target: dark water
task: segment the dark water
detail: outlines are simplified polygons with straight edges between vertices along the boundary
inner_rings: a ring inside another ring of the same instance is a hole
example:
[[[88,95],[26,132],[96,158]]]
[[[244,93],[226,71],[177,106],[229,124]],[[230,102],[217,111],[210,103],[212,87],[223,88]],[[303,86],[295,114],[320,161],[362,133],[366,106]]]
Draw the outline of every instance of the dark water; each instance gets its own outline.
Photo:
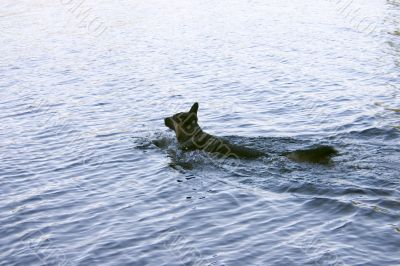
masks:
[[[399,129],[400,39],[399,27],[400,3],[393,1],[209,1],[105,1],[98,1],[20,1],[1,1],[0,6],[0,122],[0,265],[339,265],[400,265],[400,133]],[[209,133],[227,137],[230,141],[269,152],[269,157],[255,160],[222,160],[197,152],[180,152],[173,135],[163,124],[163,118],[179,111],[187,110],[194,101],[200,102],[199,123]],[[278,155],[283,152],[320,144],[333,145],[340,153],[329,166],[294,163]]]

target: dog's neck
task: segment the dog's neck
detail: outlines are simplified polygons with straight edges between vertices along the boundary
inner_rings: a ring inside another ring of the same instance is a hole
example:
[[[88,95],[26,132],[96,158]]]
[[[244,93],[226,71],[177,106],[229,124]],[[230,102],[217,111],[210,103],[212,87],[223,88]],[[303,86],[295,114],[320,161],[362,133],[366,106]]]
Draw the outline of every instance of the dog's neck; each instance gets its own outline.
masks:
[[[213,136],[205,132],[199,127],[198,126],[193,134],[184,139],[179,141],[179,143],[182,149],[190,150],[195,149],[200,149],[206,145],[206,144]]]

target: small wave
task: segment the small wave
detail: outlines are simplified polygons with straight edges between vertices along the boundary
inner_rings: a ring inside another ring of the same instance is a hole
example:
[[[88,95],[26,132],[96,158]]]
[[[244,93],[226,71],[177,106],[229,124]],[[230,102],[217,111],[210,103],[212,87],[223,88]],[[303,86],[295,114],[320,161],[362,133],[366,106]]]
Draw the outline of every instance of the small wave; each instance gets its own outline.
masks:
[[[348,137],[360,139],[368,139],[375,138],[385,140],[389,140],[398,139],[400,136],[400,132],[398,129],[394,128],[380,128],[372,127],[374,128],[369,128],[364,130],[358,131],[351,131],[347,133],[342,133],[337,135],[331,138],[346,137]]]

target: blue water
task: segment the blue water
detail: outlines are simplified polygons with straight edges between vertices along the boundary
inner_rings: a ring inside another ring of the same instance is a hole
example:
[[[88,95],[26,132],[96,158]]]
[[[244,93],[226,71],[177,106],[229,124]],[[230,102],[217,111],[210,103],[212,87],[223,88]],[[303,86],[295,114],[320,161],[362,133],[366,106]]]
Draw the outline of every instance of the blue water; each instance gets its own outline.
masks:
[[[399,30],[400,2],[379,0],[363,1],[294,0],[182,1],[98,1],[88,0],[79,5],[80,1],[1,1],[0,6],[0,265],[350,265],[400,265],[400,109],[400,34]],[[266,151],[270,156],[255,160],[221,160],[200,152],[179,151],[174,134],[163,125],[163,118],[188,109],[194,101],[200,102],[199,123],[208,133],[226,137],[232,142]],[[288,160],[280,153],[321,144],[334,146],[340,153],[330,165],[299,164]]]

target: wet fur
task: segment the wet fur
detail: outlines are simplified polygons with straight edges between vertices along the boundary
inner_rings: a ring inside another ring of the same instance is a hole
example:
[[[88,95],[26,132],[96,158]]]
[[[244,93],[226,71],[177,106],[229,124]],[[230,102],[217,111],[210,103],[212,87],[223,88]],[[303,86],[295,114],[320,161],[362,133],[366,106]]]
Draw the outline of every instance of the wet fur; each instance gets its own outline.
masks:
[[[198,124],[197,112],[199,107],[198,103],[194,103],[189,112],[182,112],[166,118],[164,120],[166,126],[175,132],[178,141],[180,146],[183,150],[202,150],[207,152],[216,153],[222,157],[245,158],[250,159],[268,155],[261,151],[254,149],[230,143],[224,139],[211,135],[203,131]],[[322,163],[324,164],[329,162],[331,157],[337,154],[337,151],[333,148],[329,146],[319,146],[319,147],[285,153],[283,155],[292,160],[299,162]]]

